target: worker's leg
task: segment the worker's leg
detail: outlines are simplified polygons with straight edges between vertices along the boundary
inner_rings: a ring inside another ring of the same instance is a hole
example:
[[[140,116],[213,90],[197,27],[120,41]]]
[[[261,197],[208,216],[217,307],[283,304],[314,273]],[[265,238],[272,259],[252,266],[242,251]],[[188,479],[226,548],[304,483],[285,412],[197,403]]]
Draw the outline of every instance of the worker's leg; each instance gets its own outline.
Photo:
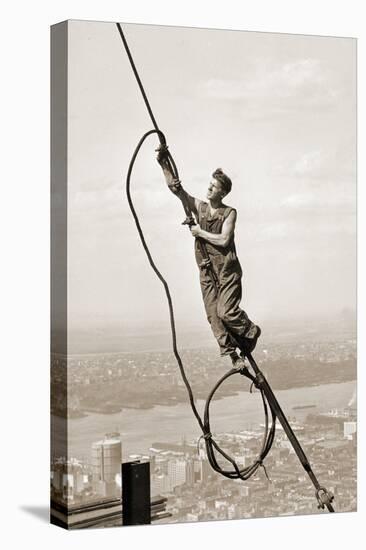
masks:
[[[241,269],[237,268],[228,273],[223,271],[220,274],[220,288],[217,303],[217,312],[218,316],[231,333],[240,338],[239,341],[253,350],[257,339],[260,334],[260,329],[249,318],[245,311],[240,308],[240,303],[242,296],[241,273]]]
[[[218,315],[217,310],[217,291],[208,273],[201,271],[200,276],[200,280],[202,295],[208,320],[211,326],[212,331],[219,345],[221,355],[230,355],[235,351],[236,347],[232,341],[232,339],[228,330]]]

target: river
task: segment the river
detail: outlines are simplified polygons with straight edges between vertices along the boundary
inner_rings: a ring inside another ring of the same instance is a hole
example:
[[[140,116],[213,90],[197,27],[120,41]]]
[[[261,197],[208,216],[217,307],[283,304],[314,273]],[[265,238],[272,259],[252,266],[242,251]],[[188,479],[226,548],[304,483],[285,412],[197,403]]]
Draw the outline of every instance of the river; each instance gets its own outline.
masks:
[[[161,442],[180,443],[184,436],[188,441],[198,438],[201,433],[197,422],[192,412],[187,397],[187,403],[170,406],[159,406],[146,410],[125,409],[115,414],[90,414],[86,417],[68,420],[69,456],[80,458],[84,461],[89,461],[92,443],[101,439],[108,432],[119,431],[121,435],[124,461],[132,453],[146,453],[153,442]],[[356,381],[274,391],[283,410],[288,417],[301,421],[310,413],[327,411],[335,408],[342,409],[347,406],[356,388]],[[224,398],[220,400],[213,401],[210,410],[211,432],[238,432],[246,428],[257,427],[263,420],[263,408],[259,392],[252,393],[242,392],[238,395]],[[203,415],[204,401],[197,401],[197,408]],[[316,405],[312,408],[294,410],[293,406]],[[56,417],[53,420],[56,430],[60,420]]]

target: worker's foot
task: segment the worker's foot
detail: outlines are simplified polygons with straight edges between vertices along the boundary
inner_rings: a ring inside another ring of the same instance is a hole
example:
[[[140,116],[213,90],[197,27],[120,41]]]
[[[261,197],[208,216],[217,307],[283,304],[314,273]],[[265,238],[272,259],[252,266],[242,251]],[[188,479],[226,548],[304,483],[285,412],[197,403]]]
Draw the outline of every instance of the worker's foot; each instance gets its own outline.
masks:
[[[233,352],[230,356],[232,361],[232,365],[234,369],[240,372],[241,372],[247,368],[247,367],[243,358],[238,355],[237,352]]]
[[[259,338],[261,334],[261,330],[259,326],[253,324],[253,325],[245,336],[245,349],[248,353],[252,353],[255,348],[257,344],[258,338]]]

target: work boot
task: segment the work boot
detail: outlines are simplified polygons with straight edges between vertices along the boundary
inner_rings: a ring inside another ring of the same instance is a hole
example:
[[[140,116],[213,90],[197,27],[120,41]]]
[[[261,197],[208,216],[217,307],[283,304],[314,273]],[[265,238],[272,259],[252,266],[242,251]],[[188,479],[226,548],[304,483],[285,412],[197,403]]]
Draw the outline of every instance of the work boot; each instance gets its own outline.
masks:
[[[247,368],[245,363],[244,359],[237,354],[237,352],[234,352],[230,354],[230,355],[232,362],[232,367],[240,372],[241,372]]]
[[[252,353],[255,348],[257,344],[258,338],[259,338],[261,334],[261,330],[259,326],[255,325],[253,325],[245,336],[245,349],[248,353]],[[248,333],[250,333],[250,335],[248,338]]]

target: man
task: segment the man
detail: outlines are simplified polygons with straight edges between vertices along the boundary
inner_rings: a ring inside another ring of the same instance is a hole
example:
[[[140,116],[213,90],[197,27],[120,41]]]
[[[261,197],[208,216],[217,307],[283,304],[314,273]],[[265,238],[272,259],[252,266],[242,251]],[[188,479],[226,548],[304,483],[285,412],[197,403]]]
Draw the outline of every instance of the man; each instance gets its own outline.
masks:
[[[191,226],[191,233],[195,240],[195,254],[197,263],[200,269],[200,280],[202,295],[208,320],[214,335],[219,345],[221,356],[231,356],[233,366],[239,370],[245,368],[244,360],[236,351],[237,347],[243,348],[249,352],[253,351],[261,332],[260,328],[252,322],[240,307],[240,303],[242,296],[242,288],[241,284],[242,270],[236,254],[234,239],[234,232],[237,215],[236,210],[226,205],[222,202],[225,196],[231,191],[232,183],[230,179],[221,169],[217,169],[213,174],[208,188],[207,195],[208,202],[203,201],[189,195],[182,187],[180,181],[174,179],[167,157],[167,147],[161,146],[158,150],[157,159],[162,168],[168,187],[184,204],[188,205],[196,218],[197,224]],[[205,256],[207,252],[209,260],[209,266]]]

